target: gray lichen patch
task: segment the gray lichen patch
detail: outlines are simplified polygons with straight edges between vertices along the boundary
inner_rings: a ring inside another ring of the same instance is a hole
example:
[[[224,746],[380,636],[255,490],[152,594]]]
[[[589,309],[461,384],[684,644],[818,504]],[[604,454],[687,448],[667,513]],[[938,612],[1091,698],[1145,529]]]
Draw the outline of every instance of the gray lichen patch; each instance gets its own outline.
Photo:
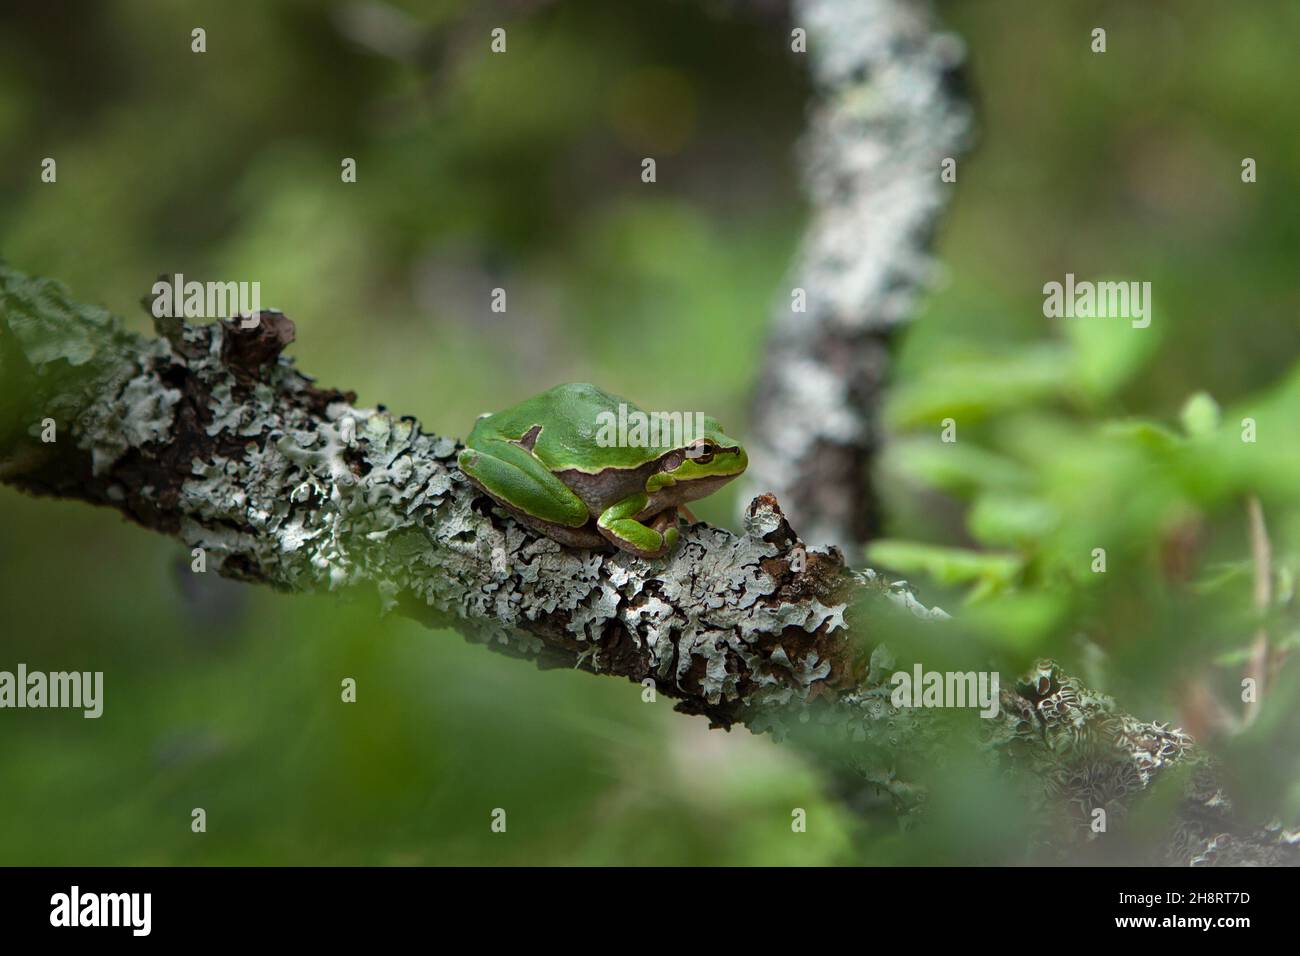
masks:
[[[759,701],[769,687],[804,698],[813,682],[827,674],[830,665],[804,656],[796,664],[761,647],[760,637],[793,622],[812,631],[833,626],[836,608],[774,604],[770,597],[777,587],[760,564],[777,553],[778,547],[753,534],[738,536],[700,525],[686,530],[680,547],[669,557],[652,563],[626,554],[568,549],[526,531],[480,499],[486,511],[473,509],[474,491],[458,479],[457,496],[441,506],[449,514],[430,529],[431,550],[422,555],[421,565],[437,573],[411,574],[407,583],[430,605],[480,623],[484,632],[513,644],[502,628],[514,626],[574,652],[577,665],[596,672],[613,672],[638,680],[652,676],[672,696],[700,696],[708,705],[737,701],[745,689]]]
[[[163,443],[169,440],[173,419],[173,408],[181,400],[181,391],[166,387],[152,368],[127,381],[120,394],[108,401],[91,405],[76,421],[75,432],[80,447],[91,450],[93,474],[106,475],[127,450],[140,448],[149,443]],[[104,427],[107,421],[113,421],[117,428]]]
[[[940,162],[965,152],[973,125],[971,110],[951,79],[964,55],[959,40],[938,30],[933,5],[892,0],[796,0],[791,9],[792,24],[808,30],[808,65],[816,86],[802,149],[804,180],[813,211],[788,282],[771,311],[772,329],[750,437],[749,488],[774,491],[808,539],[851,548],[861,545],[879,525],[870,465],[880,440],[878,417],[889,362],[889,335],[913,315],[918,298],[937,273],[929,250],[935,224],[954,188],[940,179]],[[804,301],[795,308],[795,290],[802,290]]]
[[[1277,864],[1296,861],[1295,848],[1280,838],[1281,830],[1244,826],[1233,818],[1232,801],[1222,788],[1210,757],[1196,749],[1186,732],[1162,722],[1142,721],[1122,711],[1111,697],[1097,692],[1065,673],[1054,661],[1042,660],[1011,689],[1004,689],[1001,719],[986,724],[985,743],[1021,778],[1027,801],[1038,807],[1041,852],[1059,859],[1079,860],[1082,853],[1096,853],[1099,860],[1124,861],[1128,853],[1126,823],[1163,789],[1172,788],[1182,809],[1175,816],[1174,833],[1163,841],[1165,862],[1185,866],[1249,861]]]

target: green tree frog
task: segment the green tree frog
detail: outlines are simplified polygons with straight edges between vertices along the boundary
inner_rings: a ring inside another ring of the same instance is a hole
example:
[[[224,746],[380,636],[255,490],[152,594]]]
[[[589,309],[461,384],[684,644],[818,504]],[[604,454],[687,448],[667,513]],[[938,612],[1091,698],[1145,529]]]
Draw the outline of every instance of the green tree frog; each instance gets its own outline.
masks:
[[[480,416],[457,459],[461,469],[471,482],[522,522],[564,545],[587,548],[610,545],[644,558],[658,558],[672,549],[678,540],[677,511],[689,501],[704,497],[745,471],[748,462],[745,450],[710,417],[693,416],[699,427],[630,430],[615,437],[611,420],[642,422],[651,417],[631,403],[589,384],[564,384],[498,413]]]

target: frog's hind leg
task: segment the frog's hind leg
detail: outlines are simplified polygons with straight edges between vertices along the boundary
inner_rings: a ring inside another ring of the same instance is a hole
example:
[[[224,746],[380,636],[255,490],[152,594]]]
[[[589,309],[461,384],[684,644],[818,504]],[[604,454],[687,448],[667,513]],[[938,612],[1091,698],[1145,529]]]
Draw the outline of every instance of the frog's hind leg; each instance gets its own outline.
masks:
[[[575,528],[544,521],[532,517],[516,508],[498,502],[515,516],[516,520],[558,542],[575,548],[611,550],[611,545],[595,528],[594,521],[581,527]]]
[[[560,534],[564,530],[574,531],[576,536],[588,541],[590,536],[581,534],[591,516],[581,499],[528,450],[512,442],[501,440],[488,440],[479,447],[463,449],[458,458],[460,468],[472,482],[499,503],[542,532],[568,543]],[[555,534],[548,525],[555,526]]]

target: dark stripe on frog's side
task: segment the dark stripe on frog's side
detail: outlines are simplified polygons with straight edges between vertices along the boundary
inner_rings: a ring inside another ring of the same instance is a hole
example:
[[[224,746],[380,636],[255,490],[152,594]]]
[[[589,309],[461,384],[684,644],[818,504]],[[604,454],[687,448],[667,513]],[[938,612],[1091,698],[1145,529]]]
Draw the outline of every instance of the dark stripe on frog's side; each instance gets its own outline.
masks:
[[[582,500],[593,517],[599,517],[605,509],[629,496],[646,490],[646,482],[652,475],[676,468],[684,458],[684,450],[674,449],[635,469],[603,469],[599,472],[591,473],[570,469],[557,470],[553,473]],[[730,481],[735,475],[721,475],[714,477],[697,478],[691,481],[670,485],[655,492],[650,497],[650,504],[642,515],[651,515],[667,508],[704,497]]]
[[[552,472],[580,498],[594,517],[598,517],[608,508],[631,495],[645,490],[646,482],[650,476],[662,470],[663,459],[674,453],[670,452],[633,469],[608,468],[592,473],[571,469],[556,470]]]

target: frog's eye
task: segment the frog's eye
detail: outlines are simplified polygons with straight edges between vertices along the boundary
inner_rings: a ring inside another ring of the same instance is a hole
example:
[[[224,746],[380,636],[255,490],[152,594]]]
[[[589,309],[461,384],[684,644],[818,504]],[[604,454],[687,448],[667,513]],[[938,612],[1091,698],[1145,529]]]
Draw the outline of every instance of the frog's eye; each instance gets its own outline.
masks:
[[[703,440],[692,445],[688,450],[688,457],[694,462],[700,464],[706,464],[712,461],[716,446],[711,442],[707,440]]]

